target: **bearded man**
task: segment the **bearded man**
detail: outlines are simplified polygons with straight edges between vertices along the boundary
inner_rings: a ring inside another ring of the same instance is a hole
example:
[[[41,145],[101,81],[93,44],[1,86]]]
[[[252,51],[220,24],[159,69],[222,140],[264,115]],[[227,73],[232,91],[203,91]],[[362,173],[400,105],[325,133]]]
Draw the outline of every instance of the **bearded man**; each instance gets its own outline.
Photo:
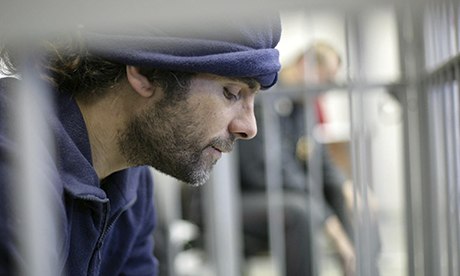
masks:
[[[20,76],[23,68],[35,68],[43,78],[41,82],[51,90],[55,112],[50,116],[49,125],[56,147],[49,154],[52,164],[48,167],[55,175],[51,199],[57,207],[59,243],[55,252],[49,254],[54,257],[58,272],[70,275],[156,275],[157,266],[153,253],[152,232],[154,228],[153,183],[147,165],[196,186],[206,182],[213,166],[223,153],[230,152],[236,139],[250,139],[256,135],[257,129],[253,108],[255,93],[261,89],[267,89],[275,84],[280,66],[276,46],[280,37],[280,22],[278,17],[267,16],[255,21],[227,20],[217,29],[208,29],[215,24],[203,22],[180,29],[145,26],[106,31],[82,27],[77,34],[58,35],[40,43],[37,57],[29,59],[10,40],[4,40],[0,52],[5,73]],[[15,218],[9,210],[13,204],[8,197],[8,188],[11,181],[11,172],[16,154],[21,151],[12,135],[10,120],[11,99],[18,93],[26,93],[16,88],[21,81],[12,77],[0,79],[0,211],[0,275],[10,275],[19,267],[28,265],[18,249],[17,230],[24,227],[24,222]]]

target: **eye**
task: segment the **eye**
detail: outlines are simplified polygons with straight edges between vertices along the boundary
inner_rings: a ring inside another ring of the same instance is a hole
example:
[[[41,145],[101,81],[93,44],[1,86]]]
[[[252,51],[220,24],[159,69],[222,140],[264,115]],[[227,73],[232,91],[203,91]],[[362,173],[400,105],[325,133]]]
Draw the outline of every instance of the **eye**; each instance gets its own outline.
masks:
[[[238,100],[239,98],[239,90],[233,89],[226,87],[223,88],[223,93],[225,97],[226,98],[230,100]]]

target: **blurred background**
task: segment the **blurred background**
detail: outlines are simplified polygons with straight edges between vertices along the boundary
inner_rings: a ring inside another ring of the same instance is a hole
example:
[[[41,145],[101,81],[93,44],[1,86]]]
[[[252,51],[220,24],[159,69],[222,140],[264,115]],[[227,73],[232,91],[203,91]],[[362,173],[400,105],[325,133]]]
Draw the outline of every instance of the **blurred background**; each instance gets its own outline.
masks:
[[[240,141],[234,153],[225,155],[217,164],[210,181],[202,187],[190,187],[154,170],[158,227],[155,232],[156,254],[161,263],[160,276],[221,276],[362,275],[423,276],[460,275],[460,118],[458,82],[460,78],[460,4],[457,0],[407,1],[284,1],[215,3],[211,1],[154,3],[146,1],[137,3],[109,2],[64,4],[57,1],[41,1],[34,10],[24,1],[2,3],[0,14],[0,32],[36,37],[73,26],[83,17],[85,21],[112,27],[133,21],[152,20],[161,24],[176,23],[203,16],[218,17],[221,10],[245,15],[281,9],[282,35],[278,48],[283,67],[278,85],[259,94],[256,105],[259,128],[258,138],[251,145]]]

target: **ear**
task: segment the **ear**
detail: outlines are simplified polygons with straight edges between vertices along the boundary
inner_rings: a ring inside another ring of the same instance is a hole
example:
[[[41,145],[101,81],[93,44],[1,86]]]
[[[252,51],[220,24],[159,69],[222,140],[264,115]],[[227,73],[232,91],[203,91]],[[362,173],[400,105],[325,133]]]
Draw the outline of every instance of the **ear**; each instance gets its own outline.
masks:
[[[140,73],[140,68],[135,66],[127,65],[126,67],[127,77],[128,81],[132,87],[140,96],[145,97],[150,97],[153,95],[154,91],[154,87],[151,82],[147,79],[147,77]]]

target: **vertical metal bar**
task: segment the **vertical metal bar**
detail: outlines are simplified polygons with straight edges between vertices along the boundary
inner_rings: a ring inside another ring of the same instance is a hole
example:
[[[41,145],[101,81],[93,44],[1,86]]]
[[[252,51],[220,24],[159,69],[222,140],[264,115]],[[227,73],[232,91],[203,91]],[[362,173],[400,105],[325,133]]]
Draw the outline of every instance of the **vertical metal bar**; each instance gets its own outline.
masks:
[[[310,154],[306,160],[308,173],[306,183],[307,189],[311,194],[312,198],[324,198],[323,191],[323,185],[322,156],[319,151],[313,151],[314,154]],[[318,225],[314,225],[317,221],[313,218],[314,214],[313,211],[314,209],[312,200],[309,200],[308,213],[310,224],[310,229],[309,233],[313,236],[308,240],[312,240],[309,251],[313,253],[307,255],[311,256],[312,275],[318,275],[321,269],[320,265],[321,249],[316,243],[317,239],[315,237],[316,233],[316,229],[319,229]],[[318,91],[308,91],[308,87],[305,87],[306,90],[302,96],[304,108],[305,128],[305,136],[314,139],[313,130],[316,122],[314,113],[315,107],[314,105],[315,99],[318,95]],[[319,141],[313,141],[313,143],[317,143]],[[310,64],[305,66],[311,66]]]
[[[52,135],[50,128],[49,114],[52,114],[50,89],[44,85],[43,81],[39,79],[39,73],[34,69],[33,62],[34,56],[29,56],[29,51],[24,51],[23,73],[20,87],[16,94],[16,104],[13,111],[14,117],[15,135],[17,143],[17,153],[18,169],[13,189],[13,193],[17,220],[24,222],[18,231],[20,238],[20,253],[26,264],[18,268],[21,275],[59,275],[63,267],[61,256],[59,256],[58,244],[62,244],[59,229],[60,224],[57,220],[56,212],[57,208],[57,202],[53,201],[52,192],[56,193],[54,183],[56,179],[53,168],[54,147]]]
[[[429,2],[425,15],[430,15],[431,19],[428,25],[420,24],[423,15],[422,10],[426,7],[416,0],[408,1],[402,20],[405,24],[403,39],[405,52],[404,56],[405,80],[407,84],[407,91],[405,101],[406,110],[405,122],[407,153],[406,165],[408,170],[408,184],[406,188],[406,197],[408,204],[407,218],[408,222],[409,272],[411,276],[428,275],[440,275],[439,238],[439,228],[437,224],[439,211],[436,194],[439,180],[436,167],[438,162],[433,153],[436,146],[432,134],[435,130],[432,107],[436,105],[436,83],[425,79],[426,72],[439,65],[439,47],[438,43],[433,44],[423,43],[423,32],[428,28],[438,37],[435,31],[438,27],[437,15],[434,2]],[[433,49],[433,57],[431,69],[427,64],[422,53],[430,50],[430,45]]]
[[[427,261],[425,262],[424,267],[427,275],[438,275],[439,267],[439,244],[437,240],[439,228],[437,218],[437,210],[438,206],[436,185],[432,185],[439,180],[438,171],[435,164],[430,160],[428,169],[428,180],[424,179],[423,188],[423,202],[425,206],[429,206],[429,208],[424,208],[424,237],[426,244],[424,253]],[[428,136],[424,142],[428,147],[428,153],[426,157],[435,161],[435,150],[433,146],[436,140],[434,133],[436,130],[436,113],[437,99],[436,95],[437,89],[437,83],[433,81],[427,90],[425,95],[427,104],[428,122],[426,127]]]
[[[430,151],[433,163],[432,170],[432,180],[430,184],[432,206],[434,223],[431,226],[431,239],[433,243],[433,257],[435,271],[436,275],[447,275],[448,263],[448,228],[446,202],[447,173],[446,166],[447,168],[446,157],[447,154],[446,133],[444,111],[444,92],[445,78],[442,76],[437,76],[435,80],[435,88],[430,97],[431,113],[430,128],[432,129]]]
[[[451,72],[446,72],[442,74],[441,83],[441,93],[442,104],[441,102],[442,110],[442,117],[444,128],[444,159],[445,167],[444,165],[445,182],[440,184],[444,186],[443,204],[445,224],[446,230],[446,234],[443,240],[446,244],[445,248],[446,262],[446,270],[450,276],[454,274],[453,244],[455,243],[454,237],[455,229],[453,229],[454,224],[452,220],[453,211],[452,200],[456,200],[451,198],[452,193],[453,181],[453,148],[452,135],[453,137],[452,118],[451,116],[452,112],[452,88],[450,87],[452,83],[451,78]]]
[[[429,149],[426,162],[428,166],[424,173],[427,177],[423,177],[424,197],[424,222],[426,246],[424,253],[426,257],[425,268],[427,275],[448,275],[449,271],[449,249],[447,212],[446,197],[447,178],[446,169],[446,151],[445,136],[446,132],[445,128],[443,112],[443,104],[445,76],[438,74],[439,75],[429,77],[432,81],[432,89],[426,91],[425,100],[427,104],[427,112],[421,116],[428,118],[428,124],[426,130],[422,133],[428,134],[429,138],[425,140],[425,148]],[[446,61],[446,39],[445,34],[439,34],[441,32],[446,31],[446,25],[443,21],[443,17],[442,8],[444,3],[433,3],[434,13],[433,30],[437,32],[439,38],[435,45],[437,59],[434,66],[439,67],[441,63]]]
[[[456,233],[455,231],[456,239],[455,247],[454,251],[456,252],[456,271],[457,271],[460,271],[460,200],[458,200],[460,193],[460,94],[459,88],[460,74],[460,66],[457,62],[454,69],[453,90],[452,104],[453,102],[453,132],[454,150],[453,148],[454,164],[453,169],[454,173],[453,186],[454,208],[454,222],[456,226]],[[460,273],[457,272],[457,275],[460,275]]]
[[[457,24],[457,20],[456,7],[457,3],[456,0],[447,0],[448,28],[449,32],[449,42],[450,51],[449,53],[450,57],[454,57],[458,51],[458,45],[457,30],[458,32]]]
[[[357,231],[355,235],[357,259],[357,275],[376,275],[377,273],[371,265],[372,262],[367,259],[372,256],[370,246],[371,242],[370,227],[370,215],[367,194],[367,186],[370,181],[370,169],[366,153],[369,140],[369,132],[365,120],[365,100],[364,89],[358,85],[349,89],[351,134],[351,153],[353,165],[352,171],[354,184],[354,203],[355,223]],[[347,76],[351,85],[355,80],[359,85],[364,79],[361,71],[362,59],[360,55],[362,52],[361,46],[362,46],[361,36],[357,14],[348,14],[346,21],[346,40],[348,60],[350,64],[355,66],[355,70],[347,72],[355,74],[352,82],[352,76]],[[361,199],[360,206],[358,206],[357,198]]]
[[[435,52],[434,45],[435,40],[434,36],[433,25],[433,16],[431,12],[430,5],[427,5],[424,9],[423,19],[424,27],[424,35],[425,53],[426,67],[430,69],[434,67]]]
[[[447,223],[449,238],[448,244],[449,256],[449,275],[458,276],[458,259],[459,257],[456,250],[457,238],[456,210],[457,197],[455,193],[455,181],[457,172],[455,170],[455,163],[456,141],[454,140],[456,133],[455,117],[453,116],[456,112],[455,107],[455,102],[454,77],[453,79],[454,72],[450,71],[446,72],[445,93],[446,93],[445,102],[446,108],[444,113],[447,126],[446,140],[447,148],[447,170],[448,179],[446,192],[447,216]]]
[[[441,1],[436,1],[435,5],[436,9],[435,19],[436,19],[436,28],[438,36],[439,41],[435,41],[438,43],[438,65],[446,61],[446,53],[445,49],[446,45],[445,40],[446,42],[446,37],[444,20],[445,18],[443,14],[443,2]],[[442,30],[444,31],[439,31]]]
[[[455,112],[455,94],[457,89],[455,81],[454,72],[452,72],[452,78],[449,84],[451,87],[451,103],[450,101],[451,108],[450,118],[451,126],[451,134],[450,138],[451,140],[450,165],[450,172],[449,195],[448,193],[449,201],[449,218],[451,230],[450,236],[451,242],[451,255],[452,263],[451,270],[453,276],[459,276],[459,260],[460,256],[458,253],[458,237],[457,233],[459,232],[458,223],[458,218],[457,201],[458,197],[456,194],[456,180],[457,176],[456,167],[456,159],[455,154],[457,150],[457,141],[455,141],[455,135],[456,129],[454,116]]]
[[[431,18],[428,7],[414,8],[420,6],[412,6],[408,0],[399,11],[399,39],[401,54],[402,81],[407,85],[401,100],[404,110],[404,165],[407,172],[405,176],[406,184],[404,188],[405,204],[406,230],[407,254],[407,273],[411,276],[422,276],[427,275],[424,268],[426,242],[424,236],[423,188],[422,184],[423,162],[422,156],[427,153],[420,150],[426,137],[421,135],[424,125],[421,124],[423,112],[423,93],[424,87],[420,84],[419,79],[422,66],[433,67],[434,49],[432,42]],[[423,45],[429,54],[423,56]],[[423,37],[428,38],[423,44]],[[422,62],[425,56],[426,63]]]
[[[441,41],[440,35],[441,35],[437,30],[439,27],[438,6],[433,2],[431,2],[430,5],[432,17],[432,29],[434,37],[433,44],[433,51],[434,55],[433,64],[435,68],[439,63],[441,59],[440,54],[440,39]]]
[[[441,50],[442,54],[442,62],[443,62],[447,61],[450,55],[450,43],[448,21],[447,5],[446,0],[440,0],[439,3],[440,12],[439,17],[440,22],[442,31],[440,32],[442,35],[442,46]]]
[[[160,263],[161,266],[167,266],[168,276],[177,276],[176,266],[174,261],[179,252],[183,249],[183,236],[179,237],[173,233],[177,233],[177,222],[182,219],[180,186],[181,184],[178,180],[168,175],[162,173],[151,167],[150,169],[154,179],[155,179],[155,198],[157,217],[157,223],[164,223],[167,230],[163,237],[162,244],[159,246],[164,246],[167,254],[166,254],[165,259],[166,263]]]
[[[234,153],[223,155],[219,162],[215,166],[211,178],[211,185],[206,185],[205,189],[206,217],[206,228],[209,229],[208,242],[210,257],[212,261],[214,272],[220,276],[237,276],[241,275],[241,238],[240,234],[242,230],[238,207],[240,206],[237,195],[238,193],[237,187],[239,187],[236,174],[236,167]]]
[[[456,31],[455,34],[457,37],[457,50],[456,54],[458,54],[460,51],[460,5],[458,2],[458,0],[455,0],[454,3],[455,3],[454,8],[455,19],[456,19],[454,24],[455,24]]]
[[[267,187],[268,216],[269,228],[269,242],[272,253],[272,261],[279,276],[286,276],[285,241],[284,225],[285,225],[283,210],[283,200],[281,160],[281,141],[279,123],[279,119],[273,107],[273,97],[266,96],[262,98],[262,109],[265,141],[264,145],[264,149],[266,164],[265,176]]]
[[[440,251],[438,239],[439,235],[439,216],[438,218],[439,208],[438,191],[436,183],[440,181],[441,177],[439,171],[437,163],[438,157],[436,145],[438,139],[439,133],[435,133],[438,129],[439,120],[438,117],[438,82],[433,82],[428,89],[426,97],[429,104],[427,110],[430,115],[428,118],[428,136],[429,146],[428,150],[430,158],[435,161],[431,162],[432,166],[430,166],[430,178],[425,187],[425,193],[424,203],[431,207],[427,209],[428,213],[425,213],[425,226],[427,231],[425,233],[427,248],[429,248],[429,252],[425,252],[429,260],[425,264],[425,269],[428,275],[439,275],[440,265],[439,261]]]
[[[431,16],[431,29],[433,36],[432,47],[433,45],[433,58],[432,63],[434,68],[438,66],[441,59],[440,56],[440,50],[439,52],[440,44],[440,35],[438,31],[436,30],[439,28],[438,19],[438,8],[435,1],[428,0],[428,5],[429,9],[429,13]]]

